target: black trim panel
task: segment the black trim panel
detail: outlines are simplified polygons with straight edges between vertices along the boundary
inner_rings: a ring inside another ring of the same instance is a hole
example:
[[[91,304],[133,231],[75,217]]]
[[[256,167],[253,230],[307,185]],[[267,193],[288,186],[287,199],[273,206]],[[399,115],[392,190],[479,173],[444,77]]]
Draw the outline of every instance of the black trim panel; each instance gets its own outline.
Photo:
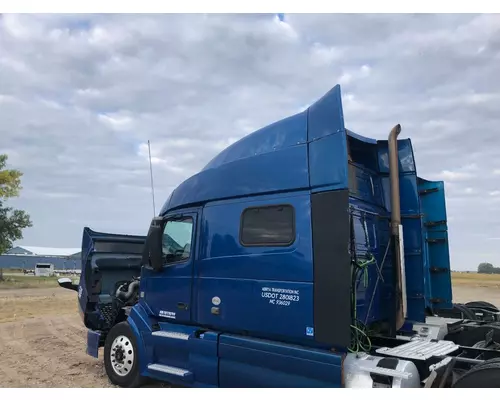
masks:
[[[314,316],[315,338],[318,342],[346,348],[350,347],[351,335],[350,289],[351,281],[349,242],[349,194],[347,189],[311,194],[314,268]]]

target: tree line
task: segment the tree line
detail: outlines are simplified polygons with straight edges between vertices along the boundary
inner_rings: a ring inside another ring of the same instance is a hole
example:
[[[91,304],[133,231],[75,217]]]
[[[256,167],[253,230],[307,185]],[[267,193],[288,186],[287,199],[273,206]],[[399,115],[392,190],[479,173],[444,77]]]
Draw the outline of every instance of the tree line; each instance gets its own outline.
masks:
[[[500,268],[494,267],[491,263],[483,262],[484,263],[480,263],[477,269],[478,274],[479,273],[486,274],[500,274]]]

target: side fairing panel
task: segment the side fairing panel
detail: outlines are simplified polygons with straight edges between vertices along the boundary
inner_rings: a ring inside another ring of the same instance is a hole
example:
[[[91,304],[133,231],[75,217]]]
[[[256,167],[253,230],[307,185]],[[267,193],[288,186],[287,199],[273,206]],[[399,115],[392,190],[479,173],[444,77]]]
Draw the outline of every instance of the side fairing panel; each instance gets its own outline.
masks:
[[[428,307],[437,309],[452,308],[452,291],[447,224],[446,206],[445,201],[444,182],[439,182],[429,181],[419,178],[418,183],[419,195],[422,213],[422,238],[424,245],[424,251],[425,293]]]
[[[345,129],[340,86],[336,85],[321,98],[311,105],[308,111],[308,141],[312,142],[332,134],[339,133],[343,133],[345,136]]]
[[[312,232],[314,240],[313,252],[314,256],[314,319],[315,337],[317,341],[338,347],[349,348],[351,340],[351,306],[350,302],[351,274],[349,247],[349,195],[347,190],[335,190],[311,194],[312,221]]]
[[[336,189],[344,189],[348,187],[347,166],[347,141],[342,106],[340,85],[337,85],[310,107],[308,113],[309,171],[310,186],[313,191],[329,190]]]
[[[322,138],[321,138],[309,144],[309,154],[310,184],[311,188],[314,192],[328,190],[339,190],[347,188],[347,160],[345,154],[345,133],[336,133]]]
[[[343,354],[336,354],[330,351],[317,350],[247,337],[240,337],[233,335],[220,335],[219,350],[219,377],[220,387],[276,387],[280,388],[289,387],[295,388],[302,387],[342,387],[342,360]]]
[[[169,210],[185,206],[223,199],[273,193],[307,188],[309,184],[307,144],[307,113],[304,112],[269,125],[243,138],[226,149],[213,159],[203,170],[189,178],[178,186],[162,209],[162,214]]]

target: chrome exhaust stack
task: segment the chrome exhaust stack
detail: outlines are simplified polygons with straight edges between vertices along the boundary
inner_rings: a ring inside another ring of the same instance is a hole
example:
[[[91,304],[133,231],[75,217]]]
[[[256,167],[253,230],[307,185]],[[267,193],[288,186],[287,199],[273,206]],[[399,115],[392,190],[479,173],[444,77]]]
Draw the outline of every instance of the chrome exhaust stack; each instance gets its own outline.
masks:
[[[397,138],[401,131],[401,125],[397,124],[391,131],[389,135],[388,142],[389,167],[390,181],[391,217],[391,235],[392,257],[394,272],[395,301],[394,306],[394,324],[393,329],[396,331],[402,327],[405,321],[406,313],[406,291],[404,261],[404,251],[401,218],[400,196],[399,173],[399,163]]]

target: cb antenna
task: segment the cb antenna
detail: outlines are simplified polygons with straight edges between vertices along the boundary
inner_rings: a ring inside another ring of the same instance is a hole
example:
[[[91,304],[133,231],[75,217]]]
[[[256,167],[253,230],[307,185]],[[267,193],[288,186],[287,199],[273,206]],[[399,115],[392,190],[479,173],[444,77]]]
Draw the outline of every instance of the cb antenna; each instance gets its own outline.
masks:
[[[151,151],[150,142],[148,139],[149,162],[150,166],[150,174],[151,186],[152,194],[153,212],[153,217],[155,217],[156,216],[155,205],[154,186],[153,177],[152,167],[151,156]]]

